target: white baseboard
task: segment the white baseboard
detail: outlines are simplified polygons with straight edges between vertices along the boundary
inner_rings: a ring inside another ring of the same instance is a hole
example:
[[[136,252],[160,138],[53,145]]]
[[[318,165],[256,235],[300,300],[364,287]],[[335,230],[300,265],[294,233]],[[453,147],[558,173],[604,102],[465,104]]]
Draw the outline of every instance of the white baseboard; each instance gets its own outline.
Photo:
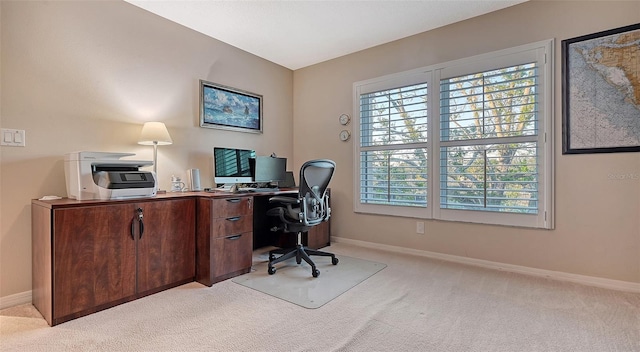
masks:
[[[629,292],[636,293],[640,293],[640,283],[608,279],[568,273],[508,264],[452,255],[381,244],[332,236],[331,240],[337,243],[342,243],[354,245],[367,248],[385,250],[393,252],[410,254],[425,257],[481,267],[497,270],[505,271],[569,282],[590,286]]]
[[[381,244],[332,236],[331,240],[337,243],[343,243],[362,247],[389,251],[399,253],[403,253],[430,258],[504,271],[511,272],[569,282],[590,286],[635,293],[640,293],[640,283],[636,283],[581,275],[514,265],[440,253]],[[32,291],[26,291],[21,293],[0,297],[0,310],[18,305],[32,302]]]
[[[32,302],[32,291],[26,291],[21,293],[11,295],[3,297],[0,297],[0,309],[3,309],[23,304]]]

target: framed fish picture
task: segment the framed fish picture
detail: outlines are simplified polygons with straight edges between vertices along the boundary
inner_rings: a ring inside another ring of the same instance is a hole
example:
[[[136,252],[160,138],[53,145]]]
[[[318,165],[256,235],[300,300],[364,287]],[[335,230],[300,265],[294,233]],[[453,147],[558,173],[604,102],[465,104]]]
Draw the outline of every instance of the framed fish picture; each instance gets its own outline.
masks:
[[[257,94],[202,80],[200,80],[200,126],[203,127],[237,131],[255,133],[262,133],[263,128],[262,95]]]

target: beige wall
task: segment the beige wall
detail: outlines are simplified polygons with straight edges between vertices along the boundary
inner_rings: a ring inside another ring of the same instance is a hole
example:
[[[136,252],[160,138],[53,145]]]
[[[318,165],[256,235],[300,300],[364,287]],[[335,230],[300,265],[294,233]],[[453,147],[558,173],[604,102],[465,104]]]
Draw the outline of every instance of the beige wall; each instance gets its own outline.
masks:
[[[171,174],[185,176],[187,168],[200,168],[204,188],[212,185],[212,146],[249,147],[264,155],[273,153],[292,158],[292,71],[156,16],[123,1],[71,1],[67,2],[1,1],[1,101],[1,127],[26,130],[26,148],[2,147],[0,163],[0,298],[31,290],[31,258],[30,199],[50,194],[66,196],[63,160],[64,153],[81,150],[137,153],[136,159],[152,160],[152,148],[136,144],[144,121],[164,121],[174,141],[174,145],[158,147],[158,168],[161,188],[168,189]],[[264,131],[263,135],[200,128],[198,118],[199,78],[261,94],[264,98]]]
[[[302,69],[294,71],[294,156],[297,161],[320,156],[334,159],[338,166],[332,186],[332,235],[350,239],[436,252],[555,271],[640,283],[640,153],[561,155],[561,40],[640,22],[640,2],[588,1],[533,1]],[[343,127],[337,121],[341,113],[352,113],[352,87],[354,82],[551,38],[556,38],[555,73],[555,182],[555,231],[437,221],[426,221],[426,235],[415,234],[416,219],[357,214],[353,213],[353,139],[345,143],[339,141],[338,134]],[[617,175],[631,175],[631,178],[617,179]]]

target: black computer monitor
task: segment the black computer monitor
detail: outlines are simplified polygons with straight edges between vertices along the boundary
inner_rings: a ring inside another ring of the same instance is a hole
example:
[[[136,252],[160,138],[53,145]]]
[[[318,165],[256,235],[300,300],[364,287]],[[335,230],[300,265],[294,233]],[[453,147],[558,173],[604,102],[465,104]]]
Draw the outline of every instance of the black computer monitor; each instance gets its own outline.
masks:
[[[286,180],[286,164],[287,160],[286,158],[282,158],[266,156],[257,156],[251,160],[251,171],[254,183],[266,183],[281,182]]]

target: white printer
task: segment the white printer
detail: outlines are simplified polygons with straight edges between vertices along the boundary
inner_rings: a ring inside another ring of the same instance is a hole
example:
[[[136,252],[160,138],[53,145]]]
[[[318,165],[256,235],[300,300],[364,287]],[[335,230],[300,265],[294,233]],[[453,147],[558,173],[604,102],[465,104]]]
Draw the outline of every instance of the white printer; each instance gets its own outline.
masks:
[[[121,158],[136,155],[129,153],[89,152],[84,152],[65,153],[65,172],[67,193],[69,198],[80,200],[97,199],[117,199],[155,196],[157,192],[157,181],[156,176],[153,172],[139,171],[140,167],[153,165],[153,161],[120,160]]]

